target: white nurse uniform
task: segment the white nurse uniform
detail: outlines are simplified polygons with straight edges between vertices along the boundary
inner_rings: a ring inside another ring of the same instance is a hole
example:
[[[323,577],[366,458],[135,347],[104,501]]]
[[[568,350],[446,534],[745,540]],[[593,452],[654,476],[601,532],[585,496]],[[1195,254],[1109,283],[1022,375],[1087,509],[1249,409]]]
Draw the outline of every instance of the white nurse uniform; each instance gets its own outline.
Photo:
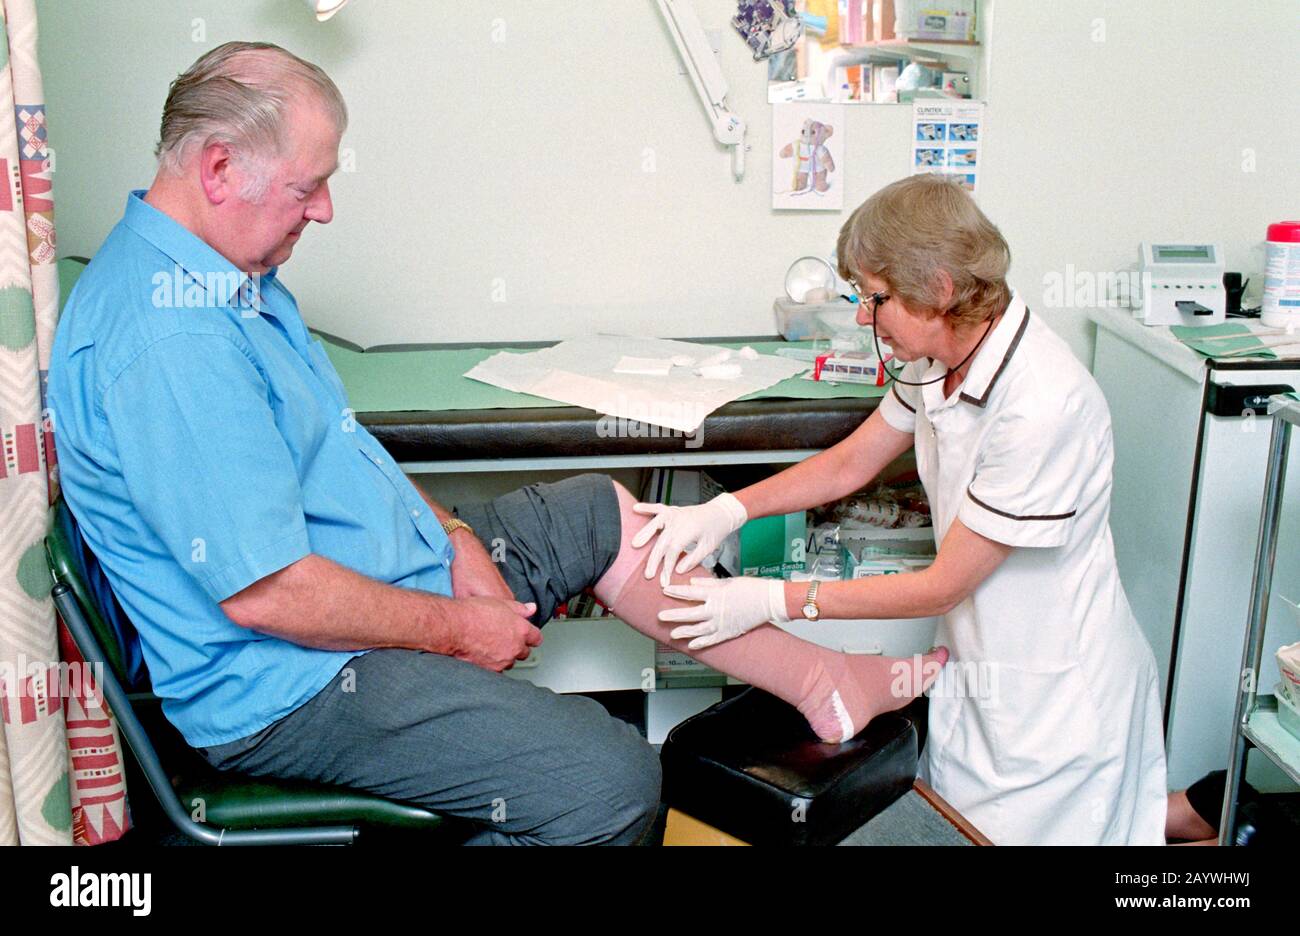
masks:
[[[989,334],[957,392],[945,399],[941,381],[917,388],[895,383],[879,408],[894,429],[914,434],[919,474],[929,497],[939,544],[955,519],[991,540],[1016,547],[975,592],[942,618],[937,642],[950,647],[951,659],[931,691],[927,741],[920,776],[996,844],[1164,844],[1166,772],[1157,672],[1152,650],[1136,624],[1119,579],[1108,521],[1112,475],[1112,442],[1109,411],[1098,385],[1063,342],[1014,295],[1005,314]],[[946,374],[945,364],[922,358],[903,367],[901,378],[919,383]]]

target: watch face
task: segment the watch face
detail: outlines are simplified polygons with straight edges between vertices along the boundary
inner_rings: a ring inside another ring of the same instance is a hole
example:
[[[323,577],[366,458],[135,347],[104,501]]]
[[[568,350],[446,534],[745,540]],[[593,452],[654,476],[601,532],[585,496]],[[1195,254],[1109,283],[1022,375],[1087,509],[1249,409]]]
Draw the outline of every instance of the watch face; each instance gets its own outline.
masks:
[[[817,605],[810,603],[804,605],[802,610],[805,617],[809,619],[816,619],[818,616],[818,610]]]

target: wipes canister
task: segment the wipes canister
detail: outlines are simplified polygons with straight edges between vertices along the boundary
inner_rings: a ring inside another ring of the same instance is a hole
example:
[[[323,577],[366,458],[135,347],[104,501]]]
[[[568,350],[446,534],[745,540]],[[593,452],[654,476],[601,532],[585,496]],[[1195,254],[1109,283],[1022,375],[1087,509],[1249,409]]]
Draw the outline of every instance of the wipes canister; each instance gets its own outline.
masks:
[[[1300,221],[1288,221],[1268,225],[1265,258],[1265,280],[1261,308],[1261,321],[1264,326],[1287,328],[1300,327]]]

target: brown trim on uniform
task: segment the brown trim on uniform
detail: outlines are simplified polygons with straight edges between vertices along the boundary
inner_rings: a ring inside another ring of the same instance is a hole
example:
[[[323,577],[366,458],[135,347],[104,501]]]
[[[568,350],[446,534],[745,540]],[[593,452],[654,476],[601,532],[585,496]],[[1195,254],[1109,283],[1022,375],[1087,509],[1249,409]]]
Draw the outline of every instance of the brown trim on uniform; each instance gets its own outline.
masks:
[[[996,382],[1008,365],[1011,358],[1018,346],[1028,325],[1030,310],[1026,307],[1023,319],[1000,365],[986,386],[982,397],[977,399],[964,392],[960,394],[960,399],[982,408],[986,406],[992,389]]]
[[[914,414],[917,412],[915,408],[902,399],[901,394],[898,393],[897,384],[891,386],[891,391],[896,399],[905,409]]]
[[[1064,514],[1050,515],[1017,515],[997,509],[985,503],[975,496],[968,486],[968,497],[980,507],[990,512],[1009,519],[1020,521],[1027,521],[1034,520],[1039,521],[1062,520],[1072,517],[1076,514],[1077,509]]]

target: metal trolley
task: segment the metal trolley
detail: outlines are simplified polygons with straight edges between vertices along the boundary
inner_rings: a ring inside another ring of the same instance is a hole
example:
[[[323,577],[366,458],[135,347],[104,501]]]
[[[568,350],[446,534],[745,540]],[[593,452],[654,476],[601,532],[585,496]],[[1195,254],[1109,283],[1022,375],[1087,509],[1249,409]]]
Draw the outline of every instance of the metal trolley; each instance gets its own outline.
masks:
[[[1219,845],[1235,844],[1239,794],[1249,746],[1258,749],[1284,772],[1294,784],[1300,785],[1300,742],[1279,724],[1276,697],[1258,692],[1259,668],[1265,636],[1292,428],[1300,424],[1300,402],[1288,396],[1274,396],[1269,403],[1273,421],[1247,625],[1243,650],[1224,801],[1219,826]]]

